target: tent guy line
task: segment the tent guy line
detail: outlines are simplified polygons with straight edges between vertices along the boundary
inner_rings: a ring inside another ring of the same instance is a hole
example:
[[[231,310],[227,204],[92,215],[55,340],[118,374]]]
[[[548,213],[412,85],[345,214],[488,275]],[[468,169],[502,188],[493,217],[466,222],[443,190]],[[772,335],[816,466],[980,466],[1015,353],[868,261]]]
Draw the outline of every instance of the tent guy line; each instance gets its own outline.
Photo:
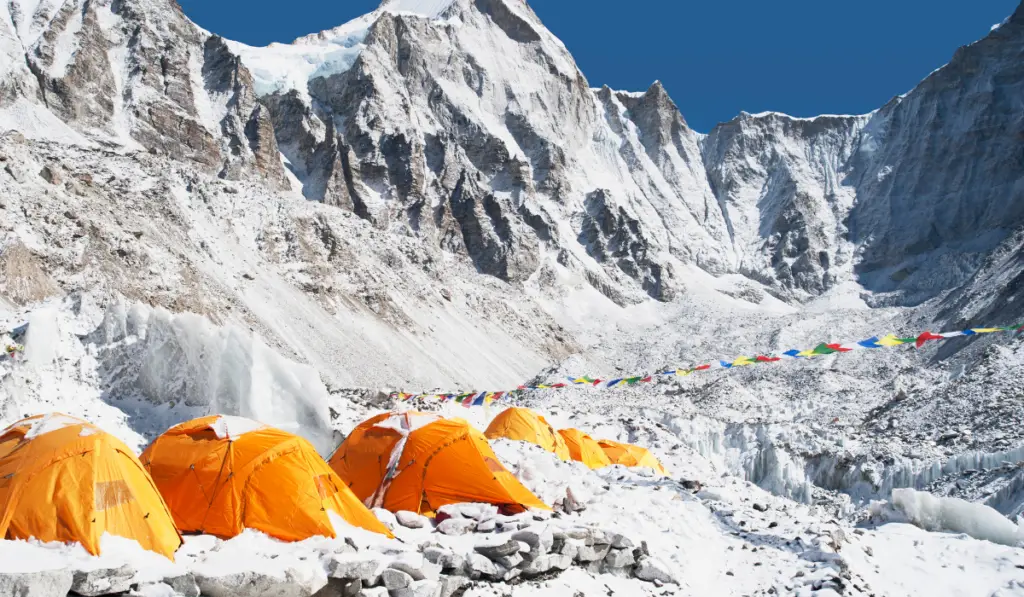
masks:
[[[413,393],[397,392],[390,393],[390,398],[403,402],[415,399],[432,399],[444,402],[454,401],[465,407],[486,406],[500,399],[519,396],[531,391],[554,390],[577,386],[590,386],[605,389],[653,382],[657,378],[667,376],[688,376],[694,373],[716,369],[723,369],[779,362],[785,358],[801,359],[866,350],[912,345],[916,348],[922,348],[926,343],[996,333],[1017,333],[1024,330],[1024,323],[1013,326],[969,328],[961,331],[937,333],[926,331],[916,336],[902,337],[892,334],[849,343],[822,343],[809,350],[791,350],[752,357],[741,356],[731,361],[721,360],[687,368],[663,369],[656,372],[627,377],[609,378],[599,378],[586,376],[532,385],[522,385],[513,390],[486,392]]]

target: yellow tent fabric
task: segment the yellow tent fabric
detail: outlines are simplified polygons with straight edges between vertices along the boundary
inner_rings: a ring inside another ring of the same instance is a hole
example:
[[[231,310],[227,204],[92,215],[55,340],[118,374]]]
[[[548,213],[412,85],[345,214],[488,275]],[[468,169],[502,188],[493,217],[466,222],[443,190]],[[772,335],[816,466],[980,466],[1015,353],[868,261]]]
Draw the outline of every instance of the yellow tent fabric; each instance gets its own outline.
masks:
[[[144,452],[141,459],[166,501],[181,532],[211,534],[223,538],[235,537],[248,527],[285,541],[299,541],[313,536],[336,537],[336,531],[328,512],[333,512],[352,525],[390,536],[390,532],[348,489],[305,439],[241,417],[211,416],[180,424],[165,432]]]
[[[651,468],[662,475],[668,475],[667,471],[657,458],[645,448],[639,446],[606,440],[601,440],[597,442],[613,464],[618,464],[630,467],[646,467]]]
[[[490,424],[484,434],[489,439],[505,438],[533,443],[545,449],[554,453],[563,460],[571,460],[570,452],[563,439],[547,421],[544,417],[527,408],[511,407],[499,414]]]
[[[80,543],[90,554],[100,555],[100,538],[106,533],[137,541],[143,548],[161,554],[170,559],[181,544],[181,539],[170,514],[155,485],[133,452],[123,442],[85,421],[57,413],[25,419],[0,432],[0,538]]]
[[[611,465],[611,461],[596,440],[579,430],[575,429],[564,429],[558,431],[568,448],[571,458],[586,465],[592,469],[596,469]]]
[[[407,510],[431,516],[443,505],[468,502],[491,503],[507,514],[522,512],[528,508],[550,509],[525,487],[501,464],[483,435],[463,419],[445,419],[421,413],[385,413],[362,423],[348,436],[328,462],[359,499],[368,505],[395,511]]]

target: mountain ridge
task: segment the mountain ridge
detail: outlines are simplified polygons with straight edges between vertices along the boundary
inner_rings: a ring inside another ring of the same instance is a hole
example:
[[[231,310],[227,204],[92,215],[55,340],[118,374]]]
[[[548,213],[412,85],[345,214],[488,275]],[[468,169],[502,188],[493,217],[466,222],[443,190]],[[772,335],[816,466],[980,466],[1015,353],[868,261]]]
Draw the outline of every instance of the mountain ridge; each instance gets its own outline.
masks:
[[[584,285],[620,308],[685,300],[702,283],[727,296],[746,296],[754,309],[802,308],[822,297],[847,293],[876,306],[914,307],[941,299],[969,281],[987,257],[1024,218],[1017,165],[1011,160],[1017,111],[1007,95],[988,92],[996,77],[1019,85],[1018,59],[1022,49],[1021,8],[989,36],[965,48],[911,91],[866,115],[824,115],[806,120],[776,113],[742,114],[704,134],[693,131],[659,81],[640,93],[591,86],[566,49],[525,5],[501,0],[384,3],[375,12],[335,28],[265,48],[250,48],[204,31],[165,0],[40,3],[29,17],[10,11],[22,3],[6,2],[0,15],[0,50],[24,55],[1,80],[0,125],[38,129],[65,142],[73,133],[112,151],[180,165],[184,179],[161,182],[169,189],[210,187],[211,197],[225,198],[215,182],[249,188],[267,208],[288,211],[297,196],[330,208],[286,233],[281,247],[317,237],[325,252],[257,247],[258,265],[331,312],[353,301],[352,288],[339,280],[359,279],[376,287],[369,302],[401,303],[395,288],[339,261],[338,230],[322,223],[344,218],[345,235],[368,225],[376,237],[401,239],[420,254],[397,266],[396,273],[417,280],[457,261],[475,284],[527,295],[542,327],[561,325],[561,310]],[[225,274],[188,255],[210,253],[199,244],[180,256],[188,270],[209,271],[202,283],[220,288]],[[369,250],[374,261],[399,264],[385,242]],[[562,334],[549,356],[566,354],[579,344]],[[966,115],[955,122],[924,116],[936,110]],[[410,322],[406,307],[388,307],[399,321]],[[266,243],[262,232],[252,231],[243,243]],[[4,242],[25,244],[24,235],[11,231]],[[965,92],[948,91],[953,80],[962,82]],[[158,296],[156,289],[139,289],[140,296]],[[989,187],[1002,184],[1002,199]],[[56,282],[73,291],[78,283]],[[997,131],[982,143],[980,133]]]

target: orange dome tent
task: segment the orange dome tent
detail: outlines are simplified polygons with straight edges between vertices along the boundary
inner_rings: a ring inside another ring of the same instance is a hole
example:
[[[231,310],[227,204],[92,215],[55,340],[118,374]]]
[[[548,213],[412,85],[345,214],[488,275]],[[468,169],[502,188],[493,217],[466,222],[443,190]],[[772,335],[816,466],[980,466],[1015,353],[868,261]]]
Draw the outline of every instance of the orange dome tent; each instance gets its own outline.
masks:
[[[645,448],[639,446],[606,440],[601,440],[597,442],[613,464],[618,464],[629,467],[645,467],[653,469],[661,475],[668,475],[667,471],[657,458]]]
[[[78,542],[92,555],[100,555],[100,538],[106,533],[137,541],[144,548],[171,558],[182,542],[170,514],[153,482],[133,452],[124,443],[83,420],[57,413],[25,419],[0,432],[0,539],[37,539],[41,541]]]
[[[406,510],[430,515],[443,505],[468,502],[490,503],[499,506],[505,513],[517,513],[529,508],[550,509],[514,477],[498,460],[484,436],[462,419],[446,419],[423,413],[385,413],[360,423],[330,459],[330,465],[348,485],[354,494],[368,505],[395,511]]]
[[[575,429],[563,429],[558,432],[566,444],[572,459],[586,465],[592,469],[596,469],[611,465],[611,461],[596,440],[579,430]]]
[[[305,439],[241,417],[211,416],[184,423],[170,429],[154,441],[140,457],[164,497],[180,531],[213,534],[223,538],[235,537],[248,527],[285,541],[298,541],[314,536],[337,537],[329,512],[333,512],[352,525],[390,536],[390,532],[348,489]]]
[[[496,416],[487,429],[484,435],[489,439],[505,438],[533,443],[555,454],[563,460],[571,460],[570,452],[563,439],[547,421],[544,417],[527,408],[511,407]]]

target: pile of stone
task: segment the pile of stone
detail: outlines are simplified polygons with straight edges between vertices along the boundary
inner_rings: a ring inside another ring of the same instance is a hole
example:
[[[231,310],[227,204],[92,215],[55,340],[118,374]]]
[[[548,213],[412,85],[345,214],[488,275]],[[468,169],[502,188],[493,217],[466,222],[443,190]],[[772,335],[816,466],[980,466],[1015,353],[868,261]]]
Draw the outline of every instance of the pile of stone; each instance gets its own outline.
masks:
[[[375,511],[382,521],[405,536],[406,544],[360,549],[350,540],[334,542],[309,553],[306,567],[275,574],[261,571],[259,562],[253,562],[252,570],[222,574],[204,569],[156,582],[139,583],[137,571],[128,566],[79,572],[63,570],[21,575],[0,575],[0,595],[30,595],[34,597],[64,597],[72,592],[83,597],[126,595],[147,597],[452,597],[471,585],[490,583],[516,584],[554,577],[574,565],[590,572],[635,578],[660,585],[676,582],[666,567],[650,554],[645,541],[637,545],[625,535],[573,524],[569,519],[553,517],[549,512],[535,512],[509,516],[500,515],[495,507],[483,504],[461,504],[442,508],[434,520],[414,513]]]
[[[443,546],[445,542],[428,540],[419,546],[426,560],[441,567],[442,577],[448,577],[446,587],[460,587],[474,581],[515,583],[557,574],[575,565],[594,573],[603,573],[636,578],[661,585],[676,582],[665,566],[650,555],[645,541],[637,545],[624,535],[576,525],[564,519],[554,518],[547,512],[537,512],[508,516],[499,515],[493,506],[477,504],[461,504],[442,508],[438,514],[436,532],[445,535],[461,535],[474,533],[474,547],[469,553],[459,553],[457,549]],[[395,519],[404,526],[409,520],[400,513]]]

